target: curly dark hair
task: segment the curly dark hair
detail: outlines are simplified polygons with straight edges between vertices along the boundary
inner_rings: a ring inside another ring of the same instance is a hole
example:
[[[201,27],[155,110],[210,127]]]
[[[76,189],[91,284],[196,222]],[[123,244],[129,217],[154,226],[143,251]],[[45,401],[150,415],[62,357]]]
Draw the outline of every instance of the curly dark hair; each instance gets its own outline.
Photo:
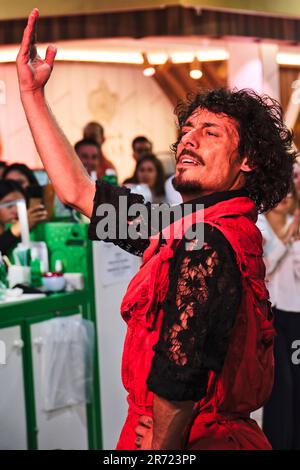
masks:
[[[280,104],[275,100],[266,95],[261,96],[251,89],[233,90],[225,88],[218,89],[188,94],[186,102],[180,102],[175,109],[180,129],[197,107],[219,114],[223,113],[235,119],[238,123],[239,141],[239,146],[238,150],[241,157],[247,156],[249,165],[253,170],[245,175],[245,188],[256,204],[259,212],[265,212],[276,206],[287,194],[291,188],[293,166],[297,153],[293,147],[293,134],[286,126],[283,121],[283,113]],[[176,153],[181,136],[179,136],[177,142],[170,147]]]

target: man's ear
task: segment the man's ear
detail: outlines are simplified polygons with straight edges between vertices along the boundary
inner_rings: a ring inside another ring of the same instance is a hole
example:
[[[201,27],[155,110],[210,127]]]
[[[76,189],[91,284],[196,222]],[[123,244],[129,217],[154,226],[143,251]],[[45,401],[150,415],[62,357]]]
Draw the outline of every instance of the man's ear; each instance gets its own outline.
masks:
[[[249,166],[248,162],[248,158],[247,156],[242,158],[242,162],[241,165],[240,170],[245,172],[249,172],[253,171],[254,168]]]

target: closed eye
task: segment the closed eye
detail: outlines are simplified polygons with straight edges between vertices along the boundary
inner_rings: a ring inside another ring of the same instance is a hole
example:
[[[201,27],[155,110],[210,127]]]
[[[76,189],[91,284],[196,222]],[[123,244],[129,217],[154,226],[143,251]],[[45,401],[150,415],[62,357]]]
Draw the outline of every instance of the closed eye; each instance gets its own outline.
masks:
[[[179,136],[179,140],[180,140],[189,132],[181,132]]]
[[[209,131],[207,131],[207,134],[212,136],[219,137],[219,135],[211,132]]]

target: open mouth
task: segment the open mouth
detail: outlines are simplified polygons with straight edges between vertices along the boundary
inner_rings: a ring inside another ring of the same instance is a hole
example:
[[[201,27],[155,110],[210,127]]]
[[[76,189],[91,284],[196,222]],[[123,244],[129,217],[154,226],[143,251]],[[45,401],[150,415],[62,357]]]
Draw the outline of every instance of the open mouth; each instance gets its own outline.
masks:
[[[197,166],[202,164],[196,158],[186,155],[182,156],[181,156],[178,161],[177,164],[181,166]]]

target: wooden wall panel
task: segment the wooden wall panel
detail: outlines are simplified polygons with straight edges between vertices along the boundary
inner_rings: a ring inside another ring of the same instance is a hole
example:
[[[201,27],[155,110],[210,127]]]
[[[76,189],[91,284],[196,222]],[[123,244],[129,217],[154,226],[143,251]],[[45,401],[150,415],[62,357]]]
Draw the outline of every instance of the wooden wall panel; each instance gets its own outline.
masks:
[[[253,14],[247,14],[235,12],[208,10],[203,9],[199,12],[195,8],[175,6],[164,6],[147,10],[138,10],[88,14],[45,17],[41,17],[39,31],[39,41],[44,42],[73,39],[96,38],[129,37],[140,38],[150,36],[186,36],[193,35],[214,37],[229,36],[281,40],[293,42],[300,41],[300,19]],[[19,43],[22,36],[22,32],[26,22],[24,19],[0,21],[0,44],[12,44]]]

